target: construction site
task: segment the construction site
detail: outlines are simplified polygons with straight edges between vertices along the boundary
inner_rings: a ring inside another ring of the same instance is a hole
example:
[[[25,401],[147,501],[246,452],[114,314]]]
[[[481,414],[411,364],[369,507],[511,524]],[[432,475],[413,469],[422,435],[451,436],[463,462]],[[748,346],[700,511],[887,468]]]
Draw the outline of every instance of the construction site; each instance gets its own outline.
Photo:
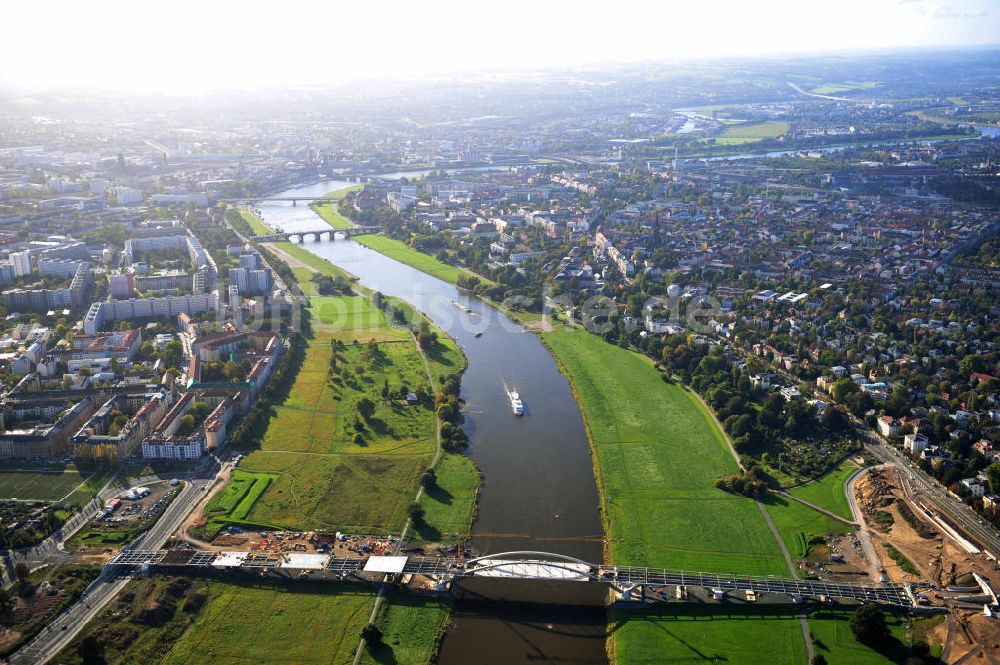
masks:
[[[991,663],[1000,657],[1000,627],[994,617],[998,602],[994,591],[1000,581],[1000,569],[993,554],[981,549],[967,539],[913,489],[902,474],[893,465],[869,468],[853,486],[854,497],[866,521],[858,535],[871,541],[870,551],[876,555],[881,579],[887,582],[913,585],[917,606],[937,614],[924,638],[940,652],[944,663],[965,662],[973,658],[985,658]],[[870,565],[865,556],[865,548],[854,546],[859,537],[844,535],[830,543],[845,566],[861,570]]]

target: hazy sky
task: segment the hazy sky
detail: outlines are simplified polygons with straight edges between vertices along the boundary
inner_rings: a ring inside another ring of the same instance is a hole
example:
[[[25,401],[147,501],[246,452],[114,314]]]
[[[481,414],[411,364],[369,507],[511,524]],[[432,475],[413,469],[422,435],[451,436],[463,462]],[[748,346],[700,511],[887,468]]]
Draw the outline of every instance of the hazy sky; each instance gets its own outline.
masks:
[[[1000,0],[496,0],[327,1],[309,3],[296,0],[246,1],[193,0],[152,1],[21,0],[5,3],[0,13],[6,26],[0,41],[0,82],[36,85],[74,84],[126,90],[198,91],[203,89],[262,85],[337,83],[353,79],[646,60],[914,46],[990,44],[1000,42]]]

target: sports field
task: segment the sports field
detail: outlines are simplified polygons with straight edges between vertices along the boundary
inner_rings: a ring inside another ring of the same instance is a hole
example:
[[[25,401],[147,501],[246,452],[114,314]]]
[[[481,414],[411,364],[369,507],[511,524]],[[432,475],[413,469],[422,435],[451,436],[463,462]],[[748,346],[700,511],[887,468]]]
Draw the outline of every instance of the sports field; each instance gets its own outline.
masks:
[[[696,398],[678,384],[665,384],[647,359],[604,342],[601,338],[576,329],[541,334],[570,379],[581,407],[596,455],[609,532],[611,562],[624,565],[647,565],[689,570],[785,575],[789,574],[778,546],[753,501],[714,488],[715,478],[735,472],[737,467],[719,431]]]
[[[38,501],[56,501],[73,494],[89,474],[83,474],[72,464],[43,467],[19,464],[20,465],[0,467],[0,499],[12,499]],[[91,496],[87,485],[79,491],[79,498],[87,499]],[[71,501],[78,497],[69,497]]]

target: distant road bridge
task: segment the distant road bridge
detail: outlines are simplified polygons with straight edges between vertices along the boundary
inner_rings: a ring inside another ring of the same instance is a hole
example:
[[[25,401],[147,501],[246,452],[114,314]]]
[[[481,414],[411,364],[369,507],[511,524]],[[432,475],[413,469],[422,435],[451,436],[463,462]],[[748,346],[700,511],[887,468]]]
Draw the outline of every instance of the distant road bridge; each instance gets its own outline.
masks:
[[[543,552],[523,551],[501,553],[465,560],[455,557],[411,556],[374,556],[353,558],[295,552],[217,552],[190,550],[124,550],[108,562],[107,566],[120,571],[161,569],[176,571],[189,570],[240,571],[261,574],[286,572],[303,580],[313,575],[318,578],[380,582],[385,574],[426,576],[442,587],[456,580],[476,578],[592,583],[605,585],[627,598],[652,588],[664,597],[687,598],[688,588],[703,589],[719,601],[728,594],[740,592],[750,595],[769,594],[788,597],[796,604],[811,599],[841,599],[903,607],[915,606],[915,598],[909,586],[848,584],[813,580],[801,580],[679,571],[659,568],[597,565],[571,557]],[[663,590],[672,586],[676,593],[666,594]]]
[[[276,202],[291,201],[294,207],[301,201],[311,203],[325,204],[326,203],[339,203],[341,198],[327,196],[323,195],[319,196],[295,195],[297,196],[269,196],[234,198],[222,198],[218,199],[219,202],[239,204],[253,205],[260,202]]]
[[[331,240],[335,240],[338,235],[348,239],[353,235],[374,234],[381,233],[383,229],[378,226],[356,226],[340,229],[329,227],[313,230],[284,232],[278,231],[271,234],[252,236],[251,240],[258,242],[272,242],[289,241],[299,243],[304,243],[307,237],[311,237],[316,242],[322,241],[324,235]]]

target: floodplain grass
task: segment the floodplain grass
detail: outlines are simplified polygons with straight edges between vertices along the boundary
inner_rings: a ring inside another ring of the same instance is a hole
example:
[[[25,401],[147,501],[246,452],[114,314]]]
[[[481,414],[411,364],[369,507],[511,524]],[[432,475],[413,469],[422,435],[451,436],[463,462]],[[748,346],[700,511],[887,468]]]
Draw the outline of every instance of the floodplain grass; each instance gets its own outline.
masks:
[[[401,390],[423,386],[432,392],[424,363],[409,329],[391,326],[385,312],[375,307],[368,290],[357,286],[357,296],[310,296],[310,324],[304,360],[285,401],[273,407],[273,414],[258,450],[248,453],[240,468],[277,475],[246,517],[249,522],[281,525],[297,529],[328,529],[372,533],[398,533],[407,518],[406,510],[417,491],[420,476],[430,463],[436,448],[436,417],[430,404],[406,405],[399,397]],[[452,340],[438,330],[438,345],[425,354],[433,379],[463,370],[466,360]],[[346,275],[332,264],[290,243],[277,244],[308,268],[294,268],[304,289],[310,286],[314,270],[331,276]],[[376,404],[375,412],[359,433],[356,429],[358,402],[365,396]],[[347,346],[337,351],[336,372],[330,372],[334,340]],[[375,356],[365,358],[368,340],[377,340]],[[380,392],[387,381],[394,399],[385,400]],[[355,433],[361,435],[361,443],[354,442]]]
[[[87,472],[82,472],[72,463],[40,466],[26,464],[8,465],[0,466],[0,499],[14,499],[32,501],[56,501],[68,496],[71,503],[80,487],[80,499],[88,500],[100,487],[92,490],[88,487],[94,483],[89,482],[82,489],[80,486],[91,474]],[[94,479],[105,477],[99,474]]]
[[[823,655],[831,663],[849,663],[853,665],[888,665],[899,661],[891,650],[884,652],[873,649],[857,641],[849,625],[852,611],[820,610],[810,614],[808,620],[810,631],[813,637],[814,653]],[[889,648],[899,650],[906,641],[906,622],[904,618],[893,614],[886,613],[886,623],[890,630],[892,644]]]
[[[259,451],[246,456],[243,463],[249,468],[279,474],[268,491],[255,505],[248,516],[249,521],[282,525],[288,528],[305,530],[310,529],[339,530],[357,533],[398,533],[406,519],[406,511],[415,494],[419,479],[430,460],[430,455],[363,455],[299,454],[282,451]]]
[[[424,492],[419,502],[425,510],[425,526],[416,528],[412,533],[418,542],[449,542],[463,539],[470,529],[473,521],[480,478],[479,470],[470,458],[462,454],[446,453],[442,457],[435,469],[437,480],[436,486]]]
[[[376,623],[383,635],[382,643],[366,649],[360,662],[367,665],[392,663],[396,665],[425,665],[432,662],[436,645],[438,632],[447,619],[449,612],[448,606],[440,600],[401,594],[394,594],[387,597],[380,610]]]
[[[210,582],[206,583],[211,597],[188,630],[183,633],[163,660],[163,665],[237,665],[273,662],[295,663],[305,665],[346,665],[352,662],[362,629],[367,622],[374,602],[370,589],[331,584],[304,585],[296,582]]]
[[[807,661],[807,654],[799,621],[789,609],[778,606],[743,606],[671,604],[644,609],[611,609],[611,631],[615,636],[615,665],[660,665],[664,663],[742,663],[765,662],[769,665],[798,665]]]
[[[321,204],[312,204],[312,209],[326,222],[332,227],[336,229],[348,229],[355,226],[354,222],[344,216],[339,212],[337,204],[331,203],[323,203]]]
[[[797,502],[775,494],[767,494],[762,500],[792,557],[803,558],[809,556],[812,543],[816,540],[824,538],[830,534],[850,533],[854,530],[847,525]]]
[[[736,472],[737,466],[722,435],[698,399],[679,384],[666,384],[647,358],[604,342],[601,338],[577,329],[540,334],[570,381],[579,402],[597,460],[597,474],[607,522],[611,563],[622,565],[649,565],[678,569],[788,576],[788,572],[779,548],[753,501],[715,488],[715,478]]]
[[[432,276],[452,284],[458,284],[459,277],[476,278],[483,284],[494,285],[493,281],[466,269],[447,264],[434,257],[419,251],[399,240],[381,235],[359,235],[352,238],[361,244],[371,249]]]
[[[854,519],[846,493],[846,486],[848,481],[857,471],[859,467],[849,460],[845,460],[828,472],[802,485],[788,489],[789,494],[825,509],[846,519]]]

